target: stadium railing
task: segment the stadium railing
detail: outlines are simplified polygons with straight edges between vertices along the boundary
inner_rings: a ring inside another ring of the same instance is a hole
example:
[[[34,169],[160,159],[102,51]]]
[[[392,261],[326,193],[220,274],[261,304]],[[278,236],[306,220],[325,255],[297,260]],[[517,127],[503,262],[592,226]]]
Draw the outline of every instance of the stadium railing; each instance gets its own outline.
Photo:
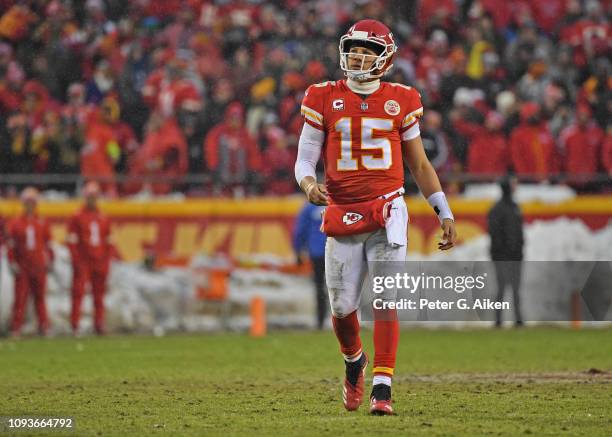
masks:
[[[196,173],[175,177],[152,175],[124,175],[92,177],[85,177],[79,174],[45,173],[40,174],[12,173],[0,174],[0,191],[6,194],[7,189],[19,190],[26,186],[33,186],[43,189],[51,189],[73,193],[79,192],[86,181],[94,180],[100,183],[112,183],[120,185],[128,183],[157,184],[161,183],[173,185],[173,192],[188,191],[192,188],[208,186],[240,185],[240,182],[227,184],[227,178],[223,184],[210,174]],[[528,183],[546,182],[552,184],[564,184],[588,187],[587,191],[597,192],[612,187],[612,175],[604,173],[590,174],[566,174],[562,173],[546,177],[537,174],[516,176],[519,182]],[[442,184],[454,184],[491,183],[499,181],[500,176],[493,174],[443,173],[439,175]],[[416,190],[416,184],[407,174],[406,187],[412,191]],[[260,178],[253,183],[261,189],[265,187],[265,181]]]

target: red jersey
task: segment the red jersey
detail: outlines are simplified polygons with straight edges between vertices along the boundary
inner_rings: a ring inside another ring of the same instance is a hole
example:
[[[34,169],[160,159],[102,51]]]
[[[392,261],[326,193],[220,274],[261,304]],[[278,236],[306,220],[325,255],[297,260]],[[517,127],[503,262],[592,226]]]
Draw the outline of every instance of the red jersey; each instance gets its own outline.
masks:
[[[511,134],[509,144],[509,149],[513,168],[517,175],[534,176],[538,178],[546,178],[558,172],[558,158],[555,147],[554,140],[545,125],[535,125],[521,124],[514,129]]]
[[[81,174],[86,177],[111,177],[115,175],[114,167],[115,163],[111,155],[112,145],[117,143],[115,132],[110,125],[102,122],[92,122],[89,126],[85,135],[85,143],[81,150]]]
[[[202,100],[197,89],[190,80],[184,79],[180,79],[169,81],[160,69],[150,74],[146,81],[142,91],[144,100],[150,107],[159,111],[166,117],[170,117],[181,109],[185,109],[189,111],[197,111],[201,109],[202,104]]]
[[[482,135],[476,136],[470,143],[468,148],[467,163],[467,171],[471,174],[486,174],[503,175],[507,173],[510,161],[506,139],[502,132],[493,132],[483,129]]]
[[[326,82],[310,86],[307,91],[302,103],[301,111],[306,123],[326,133],[323,148],[323,161],[325,166],[326,184],[331,202],[340,204],[367,201],[398,189],[404,185],[404,170],[401,143],[401,135],[417,123],[423,112],[420,95],[414,88],[396,83],[382,82],[378,90],[364,98],[349,89],[345,80],[334,82]]]
[[[564,158],[563,167],[566,172],[572,174],[595,174],[598,170],[600,153],[602,144],[604,140],[604,131],[593,121],[584,126],[577,124],[570,125],[561,132],[560,137],[560,141],[564,150]]]
[[[84,208],[70,219],[69,226],[68,245],[72,254],[73,263],[95,263],[96,266],[104,267],[108,265],[112,252],[112,246],[110,242],[110,223],[107,217],[96,210],[91,210]]]
[[[23,215],[13,219],[8,225],[7,234],[8,258],[10,262],[14,262],[18,264],[20,268],[28,271],[41,270],[45,270],[50,262],[53,260],[53,253],[50,245],[51,239],[49,226],[46,220],[35,215],[31,216]]]

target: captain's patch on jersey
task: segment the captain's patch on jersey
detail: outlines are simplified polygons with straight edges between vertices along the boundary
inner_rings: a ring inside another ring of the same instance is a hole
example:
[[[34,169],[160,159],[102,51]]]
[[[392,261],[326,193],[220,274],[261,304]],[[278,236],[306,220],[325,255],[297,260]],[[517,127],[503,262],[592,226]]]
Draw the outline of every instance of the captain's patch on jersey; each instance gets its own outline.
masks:
[[[342,219],[344,224],[349,225],[355,224],[356,223],[363,219],[363,215],[360,214],[355,212],[348,212],[346,213],[345,213]]]
[[[332,102],[332,108],[335,112],[336,111],[344,110],[344,99],[337,99]]]
[[[394,100],[387,100],[384,105],[384,109],[386,113],[392,116],[397,116],[400,112],[400,106],[398,102]]]

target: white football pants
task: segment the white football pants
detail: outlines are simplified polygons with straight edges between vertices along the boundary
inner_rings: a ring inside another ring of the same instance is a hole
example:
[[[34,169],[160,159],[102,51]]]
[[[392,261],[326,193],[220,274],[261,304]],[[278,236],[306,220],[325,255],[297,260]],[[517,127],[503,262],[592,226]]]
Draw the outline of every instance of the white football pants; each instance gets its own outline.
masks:
[[[395,262],[405,262],[407,246],[393,246],[388,243],[386,230],[382,228],[369,233],[340,237],[328,237],[326,242],[325,259],[326,278],[332,314],[339,319],[345,317],[359,308],[363,283],[368,273],[368,262],[378,261]],[[385,270],[385,262],[369,264],[373,270]],[[370,271],[370,275],[377,275],[377,271]]]

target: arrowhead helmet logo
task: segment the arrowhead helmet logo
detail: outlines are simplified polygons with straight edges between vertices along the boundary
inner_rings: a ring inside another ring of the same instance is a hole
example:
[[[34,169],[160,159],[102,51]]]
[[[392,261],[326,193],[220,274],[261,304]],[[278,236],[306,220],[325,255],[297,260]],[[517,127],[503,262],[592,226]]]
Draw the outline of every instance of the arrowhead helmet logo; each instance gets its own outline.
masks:
[[[349,226],[358,222],[363,219],[363,215],[360,214],[355,212],[348,212],[346,213],[345,213],[342,219],[344,224],[348,226]]]

